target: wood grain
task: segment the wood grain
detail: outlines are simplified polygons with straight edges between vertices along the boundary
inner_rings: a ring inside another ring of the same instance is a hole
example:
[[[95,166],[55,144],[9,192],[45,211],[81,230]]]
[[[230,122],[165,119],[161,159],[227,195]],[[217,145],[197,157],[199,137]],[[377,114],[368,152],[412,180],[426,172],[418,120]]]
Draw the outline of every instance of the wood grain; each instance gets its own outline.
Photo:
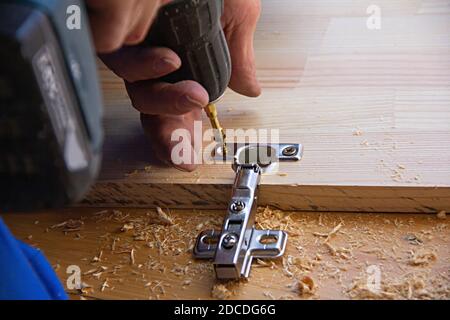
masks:
[[[281,142],[299,142],[305,145],[304,159],[299,163],[282,164],[280,174],[262,177],[261,204],[272,204],[284,209],[342,211],[419,212],[433,212],[450,208],[450,75],[450,1],[376,1],[381,10],[381,30],[369,30],[366,25],[368,1],[358,1],[264,0],[262,17],[257,30],[255,44],[258,72],[263,88],[263,95],[256,99],[245,98],[229,91],[219,105],[220,118],[225,128],[279,129]],[[194,173],[186,173],[163,167],[152,157],[151,147],[143,136],[138,114],[131,106],[120,80],[100,65],[106,108],[105,122],[106,134],[103,169],[100,180],[82,205],[111,206],[144,206],[163,205],[173,208],[222,208],[226,204],[234,174],[229,165],[204,165]],[[210,128],[205,120],[204,129]]]

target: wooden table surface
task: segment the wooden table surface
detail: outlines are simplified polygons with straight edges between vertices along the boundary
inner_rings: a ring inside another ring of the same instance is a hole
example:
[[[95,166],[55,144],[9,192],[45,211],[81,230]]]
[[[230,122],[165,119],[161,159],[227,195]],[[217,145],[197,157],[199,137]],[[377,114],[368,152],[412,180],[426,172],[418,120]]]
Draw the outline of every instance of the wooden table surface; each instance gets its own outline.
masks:
[[[299,163],[282,164],[279,174],[263,176],[261,204],[293,210],[397,212],[435,212],[450,208],[450,143],[450,90],[450,0],[380,0],[375,3],[380,10],[380,30],[366,27],[370,16],[367,11],[373,1],[262,0],[263,12],[255,37],[258,74],[263,88],[263,95],[256,99],[245,98],[229,91],[218,105],[221,120],[226,129],[278,129],[280,142],[303,143],[305,148],[304,159]],[[229,164],[204,165],[194,174],[161,167],[152,157],[151,147],[143,135],[138,114],[131,106],[121,80],[100,66],[106,108],[105,115],[106,136],[103,169],[100,181],[85,201],[84,206],[105,206],[148,207],[156,204],[173,208],[188,208],[218,209],[226,205],[233,174]],[[204,120],[204,130],[210,126]]]
[[[261,208],[258,215],[259,226],[285,230],[290,234],[287,251],[283,258],[274,262],[255,263],[248,282],[226,284],[231,299],[347,299],[351,298],[422,299],[450,299],[450,257],[448,220],[427,214],[414,214],[290,213]],[[154,210],[138,209],[104,210],[92,209],[69,209],[58,211],[33,214],[6,214],[1,215],[16,236],[41,249],[51,262],[64,284],[68,280],[67,268],[72,265],[80,266],[83,282],[88,285],[83,294],[71,290],[73,299],[87,298],[98,299],[210,299],[215,281],[210,262],[192,260],[191,247],[196,236],[201,230],[219,226],[223,217],[220,211],[175,211],[168,214],[174,225],[162,225]],[[375,269],[380,271],[381,289],[377,295],[368,291],[367,283]],[[311,294],[299,292],[298,283],[303,279],[312,279],[315,288]],[[325,236],[331,232],[329,239]]]

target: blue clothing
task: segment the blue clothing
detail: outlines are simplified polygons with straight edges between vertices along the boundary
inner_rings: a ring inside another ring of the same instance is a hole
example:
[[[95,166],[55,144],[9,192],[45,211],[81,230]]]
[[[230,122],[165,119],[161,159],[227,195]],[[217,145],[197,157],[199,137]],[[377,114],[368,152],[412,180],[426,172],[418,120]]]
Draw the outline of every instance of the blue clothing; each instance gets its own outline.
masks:
[[[0,217],[0,300],[64,300],[68,299],[63,287],[53,269],[44,256],[40,251],[14,238]]]

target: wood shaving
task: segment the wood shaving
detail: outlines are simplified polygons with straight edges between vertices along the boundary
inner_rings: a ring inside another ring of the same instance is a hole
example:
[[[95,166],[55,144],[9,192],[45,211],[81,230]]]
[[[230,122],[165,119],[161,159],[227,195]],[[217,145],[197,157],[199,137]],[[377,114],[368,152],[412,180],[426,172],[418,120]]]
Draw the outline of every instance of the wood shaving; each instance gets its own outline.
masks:
[[[437,260],[437,256],[435,252],[420,250],[422,251],[413,252],[412,251],[411,256],[408,262],[409,265],[416,266],[426,266],[436,261]]]
[[[74,220],[70,219],[70,220],[57,224],[50,226],[50,229],[58,229],[62,230],[64,233],[75,232],[80,231],[81,230],[84,223],[81,219],[79,220]]]
[[[82,281],[81,286],[78,290],[79,294],[83,294],[84,295],[94,292],[94,290],[92,286]]]
[[[100,251],[98,255],[93,257],[91,261],[91,262],[95,263],[96,262],[100,262],[103,254],[103,251]]]
[[[291,255],[288,255],[287,258],[283,259],[283,265],[285,273],[289,275],[290,277],[295,275],[296,274],[306,271],[311,271],[313,267],[312,262],[303,257],[295,257]]]
[[[123,225],[121,229],[122,232],[126,232],[131,230],[134,229],[134,225],[131,223],[127,223]]]
[[[263,292],[263,295],[268,298],[272,300],[276,300],[276,299],[270,291],[265,291],[267,292]]]
[[[332,245],[327,242],[324,243],[324,244],[327,248],[330,254],[330,255],[335,256],[336,256],[337,251],[336,250]]]
[[[352,134],[355,136],[362,136],[364,132],[359,128],[356,128],[354,129]]]
[[[297,288],[299,296],[305,296],[314,295],[316,291],[316,286],[314,280],[309,276],[303,276],[298,282],[297,284]]]
[[[174,223],[172,219],[161,209],[163,208],[157,207],[156,208],[157,213],[158,215],[158,219],[163,223],[161,224],[168,225],[173,225]]]
[[[192,282],[192,280],[188,279],[187,279],[183,281],[182,285],[185,286],[189,286]]]
[[[100,291],[103,292],[106,288],[110,288],[109,284],[108,283],[108,279],[104,279],[106,280],[102,283]]]
[[[131,249],[130,254],[130,262],[133,266],[135,263],[135,249]]]
[[[314,232],[313,235],[315,236],[322,237],[326,237],[325,242],[327,242],[331,239],[330,238],[337,234],[344,224],[340,223],[334,227],[329,233],[324,233]]]
[[[435,299],[447,299],[450,295],[449,286],[448,282],[443,281],[442,276],[440,276],[430,279],[429,274],[419,274],[411,273],[404,276],[398,280],[390,279],[381,283],[378,289],[368,287],[367,279],[359,279],[345,292],[353,299]]]
[[[437,218],[440,219],[444,219],[442,220],[446,219],[446,211],[444,210],[441,211],[437,213]]]
[[[211,296],[216,299],[223,300],[229,299],[232,295],[232,293],[225,285],[221,284],[215,284],[212,289]]]

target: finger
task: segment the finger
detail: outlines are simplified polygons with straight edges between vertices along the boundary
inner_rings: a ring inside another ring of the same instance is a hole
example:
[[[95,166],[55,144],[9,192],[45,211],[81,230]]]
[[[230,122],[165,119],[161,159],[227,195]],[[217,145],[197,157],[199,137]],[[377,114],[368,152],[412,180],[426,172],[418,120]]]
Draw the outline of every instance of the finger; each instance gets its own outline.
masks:
[[[173,115],[182,115],[195,110],[201,110],[209,103],[209,96],[206,90],[199,84],[193,81],[184,81],[173,84],[149,81],[144,81],[131,84],[127,82],[126,86],[133,105],[136,109],[145,114],[156,115],[172,114]]]
[[[153,22],[162,1],[158,0],[151,1],[138,1],[134,11],[137,14],[134,18],[134,22],[130,28],[130,30],[124,42],[125,45],[135,45],[140,44],[144,40],[147,35],[151,25]]]
[[[141,114],[141,122],[144,129],[151,141],[153,150],[158,158],[165,163],[171,165],[180,170],[189,172],[193,171],[197,168],[196,159],[199,159],[200,151],[194,148],[194,121],[201,121],[201,111],[196,110],[185,115],[181,116],[166,115],[162,116],[147,115]],[[186,141],[182,141],[178,140],[174,141],[172,135],[177,130],[184,130],[188,133],[190,140]],[[183,147],[181,153],[178,153],[179,148],[173,149],[181,143]],[[182,159],[188,161],[182,161],[178,157]]]
[[[128,28],[132,22],[133,10],[135,4],[135,0],[129,0],[125,1],[121,0],[111,0],[106,3],[105,1],[93,0],[89,0],[87,3],[93,38],[96,48],[99,53],[105,53],[112,52],[120,48],[123,44],[125,39],[129,32]]]
[[[100,55],[101,60],[116,74],[120,77],[131,83],[144,80],[156,79],[175,71],[181,66],[181,61],[177,54],[168,48],[158,47],[136,47],[125,47],[113,53]]]
[[[245,14],[239,19],[235,17],[227,17],[225,14],[225,32],[229,46],[233,66],[230,84],[230,88],[239,93],[251,97],[258,97],[261,93],[261,88],[256,77],[256,70],[254,48],[254,35],[261,11],[259,0],[252,0],[241,4],[247,8],[240,8]],[[225,1],[225,6],[232,6],[234,3]],[[225,8],[230,12],[235,12],[237,9],[229,8]]]

